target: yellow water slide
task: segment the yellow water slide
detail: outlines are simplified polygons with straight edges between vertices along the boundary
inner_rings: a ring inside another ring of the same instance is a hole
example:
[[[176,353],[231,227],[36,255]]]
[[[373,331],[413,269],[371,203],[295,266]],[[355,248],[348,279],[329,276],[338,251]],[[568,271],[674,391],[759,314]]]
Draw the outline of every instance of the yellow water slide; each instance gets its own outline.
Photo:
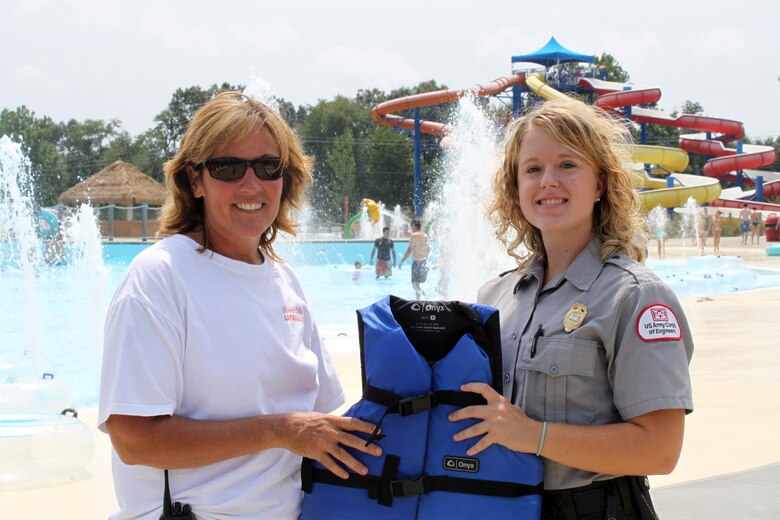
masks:
[[[676,173],[669,174],[673,179],[674,187],[668,187],[666,178],[653,177],[640,170],[635,177],[635,186],[650,190],[639,192],[642,211],[648,211],[657,206],[672,208],[686,205],[689,198],[693,197],[699,205],[718,199],[721,193],[721,186],[717,179],[701,176]],[[685,169],[688,164],[688,156],[686,152],[677,148],[637,145],[632,148],[632,156],[635,162],[645,164],[657,165],[653,173],[663,173],[674,172]],[[537,95],[549,100],[570,100],[569,96],[547,85],[541,73],[534,73],[526,76],[526,85]]]

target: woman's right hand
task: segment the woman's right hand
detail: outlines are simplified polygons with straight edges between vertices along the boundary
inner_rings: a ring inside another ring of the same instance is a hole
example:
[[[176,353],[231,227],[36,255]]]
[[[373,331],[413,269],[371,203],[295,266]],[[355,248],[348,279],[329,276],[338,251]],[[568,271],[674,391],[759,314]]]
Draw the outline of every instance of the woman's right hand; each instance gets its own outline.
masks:
[[[456,433],[452,438],[456,441],[462,441],[482,436],[465,454],[473,457],[495,443],[515,451],[531,453],[536,451],[541,433],[541,423],[529,418],[522,409],[514,405],[507,399],[498,393],[489,385],[482,383],[471,383],[461,386],[461,391],[478,393],[484,397],[488,404],[466,407],[449,414],[449,421],[457,421],[465,419],[479,419],[479,422]]]
[[[333,473],[343,479],[348,478],[349,474],[338,462],[340,462],[357,473],[363,475],[367,474],[368,469],[347,451],[344,446],[356,449],[373,456],[379,456],[382,452],[381,448],[373,444],[366,447],[366,441],[360,437],[348,432],[360,432],[371,434],[375,428],[373,424],[354,418],[336,416],[314,412],[294,412],[287,415],[286,434],[283,440],[285,448],[294,453],[318,461]]]

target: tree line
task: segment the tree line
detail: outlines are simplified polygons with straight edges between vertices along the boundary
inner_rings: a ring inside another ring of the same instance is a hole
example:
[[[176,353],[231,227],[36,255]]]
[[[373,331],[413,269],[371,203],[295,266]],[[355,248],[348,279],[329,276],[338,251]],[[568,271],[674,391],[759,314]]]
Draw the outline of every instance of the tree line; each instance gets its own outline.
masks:
[[[274,100],[280,113],[301,138],[307,153],[315,157],[315,183],[310,193],[310,201],[315,212],[325,220],[341,221],[346,195],[351,213],[358,212],[361,198],[380,200],[388,207],[400,206],[411,212],[413,177],[413,141],[408,135],[377,124],[371,120],[370,111],[378,103],[399,97],[448,88],[429,80],[414,87],[406,87],[387,92],[376,89],[358,91],[354,97],[339,96],[330,100],[321,100],[315,105],[296,106],[282,98]],[[124,160],[158,181],[163,182],[163,164],[173,155],[184,132],[196,110],[220,91],[243,90],[243,86],[224,83],[206,88],[195,86],[175,90],[167,106],[155,116],[153,127],[134,137],[123,129],[119,120],[92,120],[56,122],[49,116],[40,116],[25,106],[0,111],[0,133],[19,143],[28,159],[38,201],[43,206],[54,205],[59,194],[116,160]],[[442,153],[436,138],[423,136],[422,169],[427,172],[435,170]],[[422,119],[446,120],[453,107],[439,106],[422,109]],[[426,175],[424,194],[432,190],[431,175]]]
[[[297,106],[281,98],[275,100],[281,114],[301,138],[307,153],[315,157],[315,183],[310,193],[311,207],[321,220],[342,221],[345,197],[350,215],[358,211],[361,198],[365,197],[383,202],[389,209],[399,204],[408,215],[412,212],[413,182],[413,138],[408,134],[374,123],[370,115],[372,108],[383,101],[448,88],[431,80],[412,87],[404,87],[387,92],[376,89],[358,90],[354,97],[339,96],[310,105]],[[154,126],[134,137],[124,130],[118,119],[56,122],[46,115],[40,116],[24,106],[0,111],[0,133],[20,143],[29,161],[38,201],[44,206],[53,205],[61,192],[90,176],[115,160],[124,160],[158,181],[162,181],[162,166],[173,154],[194,112],[217,93],[226,90],[243,90],[243,86],[224,83],[206,88],[195,86],[177,89],[166,106],[154,117]],[[442,165],[442,150],[436,137],[422,136],[421,168],[423,173],[422,201],[429,200]],[[651,125],[648,135],[648,144],[676,146],[681,129]],[[604,53],[596,62],[605,70],[605,79],[612,81],[629,81],[629,75],[611,55]],[[455,107],[451,104],[421,108],[421,119],[435,121],[447,121]],[[687,101],[681,109],[682,113],[703,115],[703,107],[695,101]],[[780,137],[757,140],[746,138],[744,142],[772,146],[780,152]],[[699,173],[707,158],[693,155],[687,172]],[[508,108],[492,108],[489,112],[499,120],[508,114]],[[769,170],[780,171],[779,159]],[[480,98],[479,103],[489,106],[487,100]]]

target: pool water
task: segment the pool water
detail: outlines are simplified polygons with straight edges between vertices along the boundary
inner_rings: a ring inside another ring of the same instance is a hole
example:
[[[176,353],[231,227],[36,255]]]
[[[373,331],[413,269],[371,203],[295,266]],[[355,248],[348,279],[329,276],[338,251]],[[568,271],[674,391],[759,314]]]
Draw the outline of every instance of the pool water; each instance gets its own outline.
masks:
[[[374,268],[369,263],[373,242],[363,241],[332,241],[328,242],[280,242],[275,249],[282,258],[293,266],[296,275],[300,280],[318,323],[332,325],[353,325],[356,321],[356,310],[367,306],[392,293],[406,299],[415,299],[415,294],[411,285],[411,258],[407,260],[402,269],[394,268],[392,277],[376,279]],[[109,244],[104,247],[106,263],[112,270],[111,290],[117,286],[127,266],[135,255],[149,245],[145,244]],[[442,295],[435,290],[440,274],[431,268],[425,288],[428,298],[441,299]],[[405,241],[395,241],[396,254],[399,263],[409,243]],[[354,265],[355,261],[362,261],[363,267],[357,271]]]
[[[280,255],[294,267],[319,323],[341,325],[355,323],[355,310],[370,305],[390,293],[408,299],[414,299],[415,295],[410,282],[411,259],[400,269],[394,269],[392,277],[376,279],[373,266],[368,264],[373,243],[365,241],[336,241],[313,242],[280,242],[276,248]],[[645,264],[681,298],[702,296],[780,286],[780,270],[745,268],[738,256],[688,256],[687,261],[649,260]],[[135,255],[149,244],[106,244],[104,248],[104,256],[112,272],[112,287],[116,287],[126,267]],[[442,273],[436,269],[430,269],[427,282],[422,285],[429,299],[443,299],[447,297],[436,289]],[[396,241],[396,253],[399,262],[407,246],[407,241]],[[358,272],[353,264],[358,260],[365,264]],[[435,265],[436,258],[432,257],[430,264]]]
[[[50,372],[73,389],[74,405],[91,407],[96,401],[102,345],[102,323],[108,303],[133,257],[150,244],[128,244],[110,243],[103,246],[106,273],[81,272],[74,266],[56,266],[40,270],[35,279],[35,307],[22,304],[25,287],[22,273],[12,268],[0,269],[0,383],[9,378]],[[352,335],[356,322],[355,311],[391,294],[407,299],[415,298],[410,281],[411,261],[401,269],[394,269],[392,277],[376,279],[373,268],[368,262],[373,244],[365,241],[279,243],[277,250],[293,267],[302,284],[316,319],[326,339],[344,330]],[[748,269],[742,267],[739,257],[690,257],[688,262],[649,261],[648,265],[681,297],[704,296],[780,285],[780,271]],[[442,271],[432,268],[423,287],[429,299],[451,299],[436,290]],[[407,241],[396,241],[396,253],[399,261],[406,249]],[[353,266],[357,259],[365,264],[359,271]],[[496,273],[483,273],[488,278]]]
[[[687,261],[659,261],[647,260],[647,266],[674,291],[678,298],[702,296],[780,286],[780,270],[745,268],[742,264],[742,258],[734,256],[719,256],[707,255],[687,257]]]

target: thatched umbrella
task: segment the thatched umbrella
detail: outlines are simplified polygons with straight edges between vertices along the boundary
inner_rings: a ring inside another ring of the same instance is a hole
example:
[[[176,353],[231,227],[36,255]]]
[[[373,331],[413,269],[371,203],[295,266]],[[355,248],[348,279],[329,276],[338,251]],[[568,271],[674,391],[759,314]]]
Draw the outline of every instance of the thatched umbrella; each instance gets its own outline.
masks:
[[[70,206],[75,206],[82,203],[88,203],[92,205],[101,205],[112,204],[122,206],[136,206],[144,204],[151,206],[161,206],[166,199],[167,191],[165,187],[130,164],[123,161],[118,160],[105,167],[97,173],[63,192],[57,199],[61,203]]]

